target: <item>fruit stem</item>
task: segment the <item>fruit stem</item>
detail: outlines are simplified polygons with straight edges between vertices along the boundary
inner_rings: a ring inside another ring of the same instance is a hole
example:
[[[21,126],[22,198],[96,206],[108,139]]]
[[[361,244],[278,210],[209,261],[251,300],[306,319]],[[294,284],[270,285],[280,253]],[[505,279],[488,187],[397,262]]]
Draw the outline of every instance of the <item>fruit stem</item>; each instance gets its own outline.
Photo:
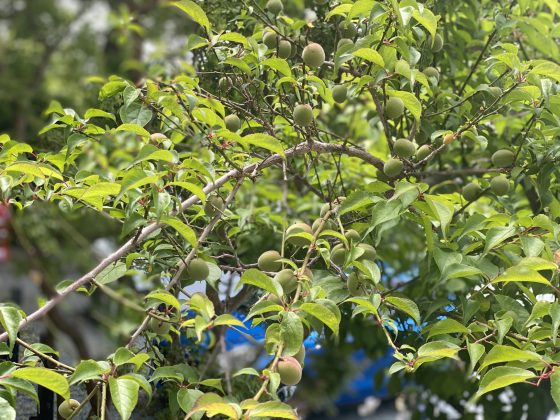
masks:
[[[283,345],[281,343],[278,347],[277,351],[273,360],[270,366],[270,370],[273,371],[275,370],[282,353],[283,349]],[[257,402],[265,391],[270,381],[270,377],[267,377],[264,381],[259,390],[255,395],[253,399]]]

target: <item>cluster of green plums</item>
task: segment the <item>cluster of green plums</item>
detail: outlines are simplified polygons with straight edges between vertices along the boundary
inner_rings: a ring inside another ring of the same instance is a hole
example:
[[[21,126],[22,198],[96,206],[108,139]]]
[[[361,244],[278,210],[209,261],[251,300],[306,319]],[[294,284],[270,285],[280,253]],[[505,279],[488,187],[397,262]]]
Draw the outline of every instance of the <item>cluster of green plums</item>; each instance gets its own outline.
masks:
[[[492,165],[498,168],[509,168],[515,163],[515,153],[509,149],[500,149],[495,152],[491,158]],[[489,188],[495,195],[500,196],[506,195],[510,190],[510,181],[506,175],[501,174],[493,177],[490,181]],[[478,183],[470,182],[462,190],[463,197],[468,201],[473,201],[480,197],[483,191],[481,186]]]

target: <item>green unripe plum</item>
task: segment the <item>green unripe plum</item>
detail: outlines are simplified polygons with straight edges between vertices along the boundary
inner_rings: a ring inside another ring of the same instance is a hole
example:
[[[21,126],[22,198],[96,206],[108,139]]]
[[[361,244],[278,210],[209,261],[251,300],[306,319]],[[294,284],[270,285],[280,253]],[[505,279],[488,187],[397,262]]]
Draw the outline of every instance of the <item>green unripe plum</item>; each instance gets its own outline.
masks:
[[[277,44],[277,35],[276,33],[272,31],[267,31],[263,36],[263,42],[269,49],[276,48]]]
[[[187,269],[187,273],[190,279],[197,281],[201,281],[206,279],[209,275],[209,269],[207,263],[203,260],[199,258],[195,258],[188,264]]]
[[[346,100],[347,96],[347,90],[346,86],[342,85],[338,85],[333,87],[332,91],[332,95],[335,102],[340,103],[344,102]]]
[[[320,217],[324,217],[328,211],[332,209],[332,205],[329,203],[325,203],[321,208],[320,213]]]
[[[320,67],[324,63],[325,59],[325,53],[321,45],[317,43],[311,43],[304,48],[302,55],[303,60],[306,65],[312,68]]]
[[[349,229],[344,234],[347,240],[351,242],[359,242],[361,238],[360,234],[355,230],[353,229]]]
[[[301,380],[302,376],[302,368],[299,362],[293,357],[289,356],[290,357],[285,357],[280,360],[277,365],[277,371],[280,376],[281,382],[286,385],[294,385],[298,384]]]
[[[492,179],[490,183],[491,190],[497,195],[500,196],[507,194],[509,190],[510,186],[509,181],[506,176],[501,175],[493,178]]]
[[[302,275],[300,272],[300,270],[298,270],[297,278],[302,279],[305,277],[307,280],[312,281],[313,279],[313,272],[307,267],[306,267]]]
[[[358,259],[358,260],[362,260],[373,261],[376,259],[377,255],[376,251],[374,247],[368,244],[364,243],[361,243],[357,246],[365,251],[364,252]]]
[[[364,283],[360,275],[356,273],[352,273],[348,276],[347,281],[347,285],[348,291],[351,296],[360,296],[364,294],[363,283],[364,285]]]
[[[286,295],[296,290],[297,286],[297,278],[293,270],[288,268],[289,269],[284,269],[280,271],[275,275],[274,279],[281,285],[285,295]]]
[[[430,36],[428,37],[427,42],[428,47],[430,47],[433,52],[438,52],[442,49],[444,44],[443,42],[443,38],[438,34],[436,34],[434,39],[432,43],[432,37]]]
[[[292,49],[291,44],[289,41],[285,40],[280,40],[278,45],[278,49],[277,54],[278,52],[278,57],[285,59],[290,57],[292,53]]]
[[[281,13],[283,9],[283,4],[281,0],[269,0],[266,4],[266,8],[268,11],[274,15],[277,15]]]
[[[60,404],[58,408],[58,412],[61,417],[65,419],[69,418],[80,405],[80,402],[74,399],[69,399],[64,401]]]
[[[511,150],[507,149],[501,149],[492,154],[491,160],[494,165],[498,167],[510,167],[513,163],[515,158],[515,154]]]
[[[383,171],[386,176],[390,178],[396,177],[402,173],[404,167],[403,162],[398,159],[393,158],[389,158],[385,163],[384,166]]]
[[[462,194],[464,198],[468,201],[473,201],[478,197],[481,192],[481,188],[478,184],[472,183],[468,183],[463,189]]]
[[[257,262],[259,269],[263,271],[267,271],[276,272],[282,268],[282,263],[277,260],[282,258],[279,252],[275,250],[270,250],[266,251],[260,255]]]
[[[296,223],[288,227],[286,231],[286,242],[290,243],[296,246],[302,246],[307,245],[310,243],[309,239],[302,237],[296,236],[292,236],[300,233],[304,233],[313,234],[312,228],[308,224],[304,223]]]
[[[337,50],[340,49],[346,45],[353,45],[353,41],[350,39],[346,38],[342,38],[338,41],[337,46]]]
[[[207,199],[204,207],[204,211],[207,216],[212,218],[217,215],[222,213],[225,207],[225,202],[221,197],[217,196],[212,196]]]
[[[394,151],[396,155],[403,158],[407,158],[411,157],[415,154],[416,150],[416,146],[413,142],[409,140],[404,138],[400,138],[395,141],[394,146]]]
[[[230,131],[234,132],[238,131],[241,127],[241,122],[239,118],[236,114],[231,114],[227,116],[226,116],[224,120],[226,128]]]
[[[157,334],[158,335],[164,335],[169,333],[170,329],[170,324],[169,322],[165,322],[159,319],[153,317],[150,319],[149,326],[149,330]]]
[[[401,98],[395,97],[390,97],[387,101],[385,107],[385,116],[390,119],[396,119],[402,116],[404,109],[404,104]]]
[[[329,219],[328,221],[327,219],[323,225],[322,230],[336,230],[337,226],[335,222]],[[312,227],[312,233],[316,234],[322,219],[317,219],[313,222]]]
[[[353,38],[357,33],[357,29],[355,25],[351,22],[343,20],[339,24],[339,29],[342,36],[342,38]]]
[[[440,74],[438,70],[436,68],[432,67],[428,67],[424,69],[423,73],[429,78],[435,78],[437,82],[439,82]]]
[[[309,126],[313,122],[314,118],[312,108],[309,104],[299,104],[294,108],[293,115],[294,122],[298,125],[304,127]]]
[[[299,351],[293,356],[299,363],[303,368],[305,361],[306,350],[304,345],[302,345]]]
[[[431,149],[429,145],[422,145],[417,151],[416,156],[418,161],[420,161],[428,157],[431,152]]]
[[[330,256],[331,260],[334,264],[338,266],[342,266],[344,264],[346,257],[346,249],[345,249],[343,244],[338,244],[331,250],[331,254]]]

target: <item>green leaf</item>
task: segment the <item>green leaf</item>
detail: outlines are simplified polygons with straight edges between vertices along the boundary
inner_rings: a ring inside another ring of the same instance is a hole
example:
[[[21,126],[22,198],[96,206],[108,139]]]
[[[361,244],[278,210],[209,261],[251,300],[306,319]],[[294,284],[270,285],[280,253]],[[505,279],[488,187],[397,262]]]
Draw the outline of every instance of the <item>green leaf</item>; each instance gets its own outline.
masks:
[[[534,374],[527,370],[515,367],[510,367],[502,366],[494,368],[487,372],[480,382],[480,385],[475,397],[477,398],[486,393],[517,383],[523,382],[536,376]]]
[[[125,123],[114,129],[115,132],[122,131],[126,131],[134,133],[145,139],[149,138],[150,137],[150,133],[145,129],[141,126],[136,124],[129,124]]]
[[[197,240],[195,231],[176,217],[166,216],[161,218],[161,222],[174,228],[193,248],[197,246]]]
[[[241,321],[234,316],[230,314],[223,314],[216,317],[216,318],[213,322],[214,326],[222,325],[233,326],[237,326],[242,328],[246,328],[242,321]]]
[[[340,4],[332,9],[326,16],[325,19],[328,20],[333,16],[338,15],[345,15],[350,12],[352,8],[352,4]]]
[[[280,336],[284,345],[283,350],[283,355],[292,356],[300,351],[304,338],[304,331],[302,321],[296,313],[292,312],[283,312],[279,315],[281,316],[280,327]]]
[[[448,318],[438,321],[429,327],[428,338],[436,335],[456,333],[469,334],[469,329],[459,322],[450,318]]]
[[[0,307],[0,323],[2,327],[8,334],[9,342],[9,346],[10,352],[12,351],[16,342],[19,325],[22,320],[22,316],[20,310],[14,306],[3,304]]]
[[[442,358],[455,358],[460,349],[460,347],[453,343],[444,341],[434,341],[423,345],[418,349],[418,353],[417,366],[419,360],[422,363],[438,360]]]
[[[140,102],[133,102],[129,104],[122,106],[119,111],[119,115],[123,123],[131,124],[135,124],[141,127],[145,126],[149,123],[153,116],[152,112],[147,106]]]
[[[419,22],[423,26],[426,28],[434,40],[436,34],[439,17],[437,17],[428,9],[424,7],[422,13],[415,9],[412,14],[415,20]]]
[[[177,401],[180,407],[183,412],[188,413],[192,410],[197,400],[203,395],[202,391],[195,389],[180,388],[177,394]],[[196,420],[199,419],[203,416],[203,413],[199,413],[192,416],[191,418]]]
[[[550,377],[551,391],[551,395],[558,409],[560,409],[560,370],[556,368],[553,373]]]
[[[275,295],[280,298],[283,294],[283,291],[281,286],[278,281],[268,276],[259,270],[252,268],[245,271],[241,276],[239,284],[241,285],[245,284],[249,284],[257,287]]]
[[[364,59],[381,67],[385,67],[385,63],[382,56],[375,50],[371,48],[361,48],[351,53],[356,57]]]
[[[110,119],[114,121],[116,121],[116,120],[115,116],[111,113],[99,109],[93,108],[86,110],[84,117],[85,119],[98,118],[105,118]]]
[[[16,370],[12,373],[12,377],[28,380],[52,391],[60,395],[65,399],[70,399],[70,391],[67,379],[62,375],[46,368],[38,367],[27,367]]]
[[[181,10],[189,16],[192,20],[200,25],[205,28],[207,33],[210,33],[211,28],[211,24],[203,9],[199,5],[192,1],[188,0],[182,0],[173,3],[173,5]]]
[[[261,403],[249,409],[246,413],[247,418],[260,418],[264,417],[289,419],[296,420],[299,418],[295,413],[293,409],[287,404],[277,401],[270,401],[263,403]]]
[[[76,367],[76,369],[69,379],[69,384],[72,385],[76,383],[81,382],[87,381],[93,379],[99,379],[101,375],[110,371],[110,367],[108,366],[103,367],[99,362],[92,360],[84,360],[79,363]]]
[[[549,313],[552,320],[552,340],[554,345],[556,345],[559,326],[560,326],[560,305],[556,302],[551,304],[549,308]]]
[[[202,203],[206,203],[206,194],[205,194],[203,189],[200,187],[194,184],[187,182],[172,182],[167,185],[173,185],[185,189],[195,195],[200,199]]]
[[[367,17],[369,16],[374,6],[375,2],[374,0],[357,0],[352,6],[348,14],[347,19],[351,19],[362,16]]]
[[[26,162],[16,162],[6,167],[4,171],[9,173],[14,172],[22,173],[28,175],[32,175],[35,177],[43,179],[49,178],[49,177],[58,179],[63,180],[61,173],[45,164],[41,164]]]
[[[261,133],[252,134],[242,137],[241,142],[263,148],[271,151],[283,157],[285,157],[284,149],[281,142],[275,138],[267,134]]]
[[[399,310],[411,316],[418,326],[420,324],[420,313],[418,307],[415,302],[407,298],[391,296],[385,297],[385,301],[393,306]]]
[[[300,306],[300,310],[301,310],[316,318],[328,327],[337,336],[339,329],[340,317],[333,310],[332,306],[328,307],[323,304],[319,303],[305,303]]]
[[[0,420],[16,420],[16,412],[14,408],[10,405],[10,403],[3,398],[0,397]]]
[[[123,420],[128,420],[130,417],[136,405],[138,400],[139,384],[134,380],[123,378],[117,378],[109,377],[109,388],[112,402],[118,412]]]
[[[508,227],[497,227],[489,229],[486,235],[486,242],[484,252],[486,253],[494,248],[501,243],[515,234],[515,227],[510,226]]]
[[[541,360],[541,356],[539,354],[529,351],[518,349],[510,346],[502,345],[495,345],[485,357],[482,364],[479,369],[482,369],[493,364],[520,360],[524,360],[537,361]]]
[[[371,194],[363,191],[356,191],[348,196],[342,203],[339,210],[338,215],[341,216],[349,212],[358,210],[363,208],[373,203],[372,196]]]
[[[147,295],[145,297],[146,300],[151,299],[161,302],[176,309],[179,313],[181,307],[180,303],[174,295],[164,290],[156,290],[151,292]]]
[[[502,274],[496,278],[491,281],[492,284],[496,283],[523,282],[529,282],[545,284],[550,286],[550,282],[538,272],[527,267],[528,266],[518,265],[508,269]]]
[[[485,351],[485,346],[479,343],[473,343],[467,342],[467,348],[471,362],[471,363],[469,371],[470,372],[472,373],[477,363],[483,355]]]
[[[98,283],[103,284],[107,284],[115,281],[123,277],[128,271],[125,263],[120,261],[113,264],[109,265],[98,274],[95,279]]]
[[[288,77],[292,77],[292,73],[289,65],[287,61],[281,58],[274,57],[264,60],[261,64],[264,66],[266,66],[276,70],[284,76]]]

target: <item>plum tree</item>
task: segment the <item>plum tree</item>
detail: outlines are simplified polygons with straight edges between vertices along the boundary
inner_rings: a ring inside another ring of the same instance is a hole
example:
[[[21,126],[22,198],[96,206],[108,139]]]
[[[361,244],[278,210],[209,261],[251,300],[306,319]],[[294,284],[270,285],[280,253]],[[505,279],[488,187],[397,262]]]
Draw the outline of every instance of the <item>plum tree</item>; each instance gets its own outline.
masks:
[[[430,154],[432,150],[431,149],[429,145],[423,145],[419,147],[416,153],[416,159],[420,161],[426,159]]]
[[[515,154],[511,150],[507,149],[501,149],[492,154],[491,160],[494,165],[498,167],[508,167],[512,165],[515,159]]]
[[[239,118],[236,114],[231,114],[227,116],[226,116],[224,120],[226,128],[229,130],[234,132],[239,130],[241,127],[241,122]]]
[[[205,280],[209,275],[209,268],[206,262],[202,259],[198,258],[193,258],[195,259],[191,260],[187,267],[187,273],[188,277],[192,280],[198,281]]]
[[[396,177],[402,173],[404,166],[402,161],[398,159],[393,158],[389,158],[385,163],[383,169],[383,171],[386,176],[391,178]]]
[[[272,49],[277,47],[278,39],[278,37],[276,33],[272,31],[268,31],[264,33],[263,38],[263,42],[268,48]]]
[[[404,103],[401,98],[395,97],[391,97],[387,99],[384,112],[387,118],[394,119],[401,117],[404,111]]]
[[[510,188],[509,181],[506,176],[502,175],[498,175],[500,176],[493,177],[490,182],[490,187],[491,189],[496,195],[501,196],[507,194]]]
[[[153,332],[159,335],[164,335],[169,333],[171,324],[160,319],[153,317],[150,320],[149,327],[147,328]]]
[[[295,274],[293,269],[284,269],[280,271],[275,275],[274,279],[281,285],[283,290],[285,294],[289,294],[294,291],[297,287],[297,278]],[[275,270],[265,270],[268,271],[277,271]]]
[[[222,213],[225,208],[225,203],[222,197],[215,195],[211,195],[207,200],[204,206],[204,210],[205,214],[209,217],[214,217],[217,215]]]
[[[416,152],[416,145],[409,140],[404,138],[400,138],[395,141],[393,148],[396,155],[402,158],[409,158],[413,156]]]
[[[303,233],[311,235],[313,234],[312,228],[308,224],[299,222],[293,224],[287,228],[286,233],[286,242],[293,244],[297,246],[303,246],[309,244],[309,239],[305,237],[296,235]]]
[[[283,39],[279,41],[278,46],[278,52],[277,52],[279,57],[285,59],[290,57],[292,53],[292,46],[290,42],[287,40]]]
[[[274,15],[277,15],[281,13],[283,9],[283,4],[281,0],[269,0],[266,4],[266,9],[271,13]]]
[[[472,201],[476,199],[480,194],[482,190],[479,184],[471,182],[472,183],[469,183],[463,188],[462,193],[463,197],[468,201]]]
[[[333,98],[337,103],[341,103],[345,101],[347,97],[347,90],[346,86],[342,85],[337,85],[332,88],[332,92]]]

